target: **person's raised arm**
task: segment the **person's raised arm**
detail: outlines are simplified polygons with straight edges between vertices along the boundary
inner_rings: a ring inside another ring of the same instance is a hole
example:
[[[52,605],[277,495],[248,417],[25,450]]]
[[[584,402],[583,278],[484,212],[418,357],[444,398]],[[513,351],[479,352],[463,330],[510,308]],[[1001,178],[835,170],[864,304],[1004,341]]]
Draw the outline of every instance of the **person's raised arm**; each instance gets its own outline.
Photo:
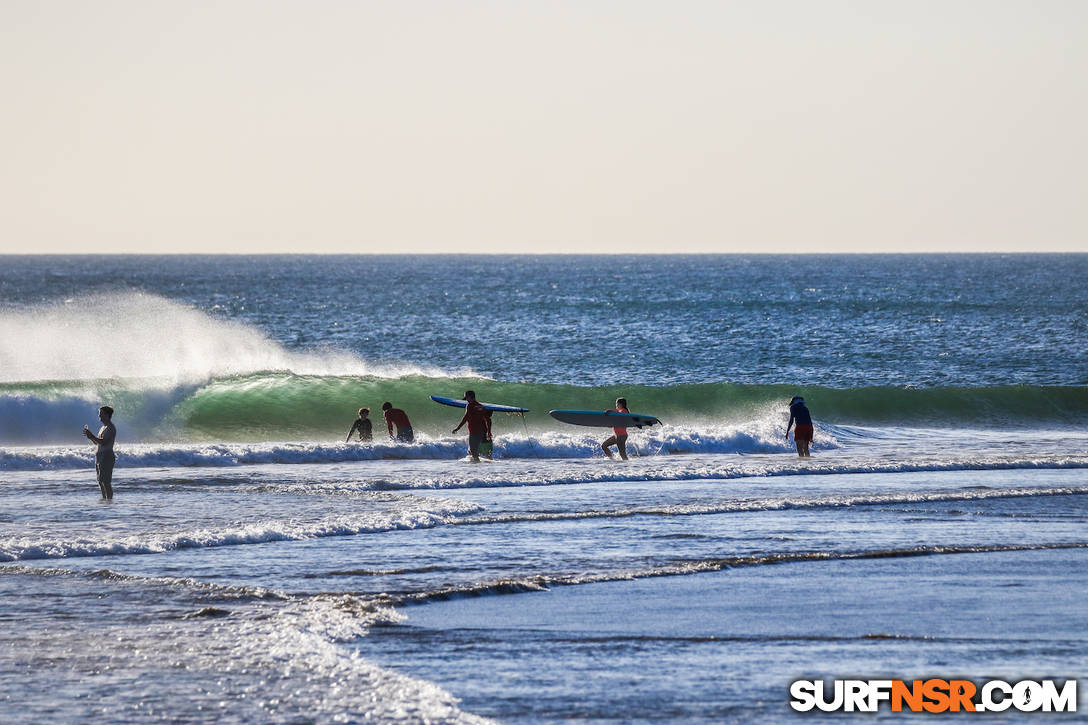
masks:
[[[101,444],[103,441],[90,431],[89,427],[85,425],[83,429],[84,435],[90,440],[96,444]]]

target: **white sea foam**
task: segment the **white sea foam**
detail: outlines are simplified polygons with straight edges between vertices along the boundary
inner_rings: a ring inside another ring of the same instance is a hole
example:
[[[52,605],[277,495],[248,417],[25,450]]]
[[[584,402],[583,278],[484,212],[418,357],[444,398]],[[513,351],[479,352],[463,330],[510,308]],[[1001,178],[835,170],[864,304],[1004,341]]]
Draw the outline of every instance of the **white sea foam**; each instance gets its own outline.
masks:
[[[857,561],[928,556],[942,556],[990,552],[1047,551],[1088,548],[1087,542],[1066,542],[1034,544],[926,545],[911,547],[846,551],[822,550],[691,559],[678,559],[668,565],[639,569],[620,569],[572,574],[537,575],[505,578],[462,585],[448,586],[403,597],[399,603],[414,604],[476,597],[546,591],[551,587],[580,585],[663,577],[680,576],[739,568],[816,561]]]
[[[291,464],[410,459],[457,459],[467,454],[464,437],[431,438],[419,433],[416,443],[407,445],[380,440],[368,445],[338,442],[309,442],[153,444],[118,445],[118,467],[218,466],[223,467],[260,464]],[[758,454],[789,452],[791,448],[784,440],[768,437],[760,431],[739,426],[725,426],[701,430],[672,426],[631,437],[628,446],[632,458],[693,453]],[[548,432],[533,436],[512,435],[496,438],[495,457],[501,459],[582,459],[602,456],[599,435],[575,433]],[[93,466],[93,448],[85,446],[0,446],[0,470],[58,470]],[[818,450],[839,447],[835,439],[826,434],[818,438]]]
[[[458,525],[576,520],[600,518],[621,518],[640,515],[689,516],[801,509],[823,509],[945,502],[963,502],[1010,498],[1066,496],[1088,494],[1088,486],[1067,486],[1063,487],[998,489],[959,491],[923,491],[912,493],[890,493],[842,494],[830,496],[799,495],[752,498],[735,498],[695,504],[676,504],[664,506],[638,506],[616,509],[541,513],[468,516],[457,521]]]
[[[219,637],[231,637],[231,663],[220,682],[230,682],[231,701],[236,708],[250,700],[248,709],[257,710],[261,705],[263,719],[316,719],[322,721],[388,721],[482,723],[489,721],[457,709],[457,699],[437,685],[378,667],[345,644],[364,636],[372,624],[402,619],[394,611],[348,595],[318,595],[280,609],[271,617],[248,617],[232,623]],[[219,667],[222,658],[217,652],[202,653],[202,666]],[[304,672],[306,686],[301,687],[296,672]]]
[[[400,621],[401,615],[386,606],[342,593],[305,597],[273,596],[235,597],[236,589],[187,579],[135,576],[109,571],[83,572],[0,565],[5,577],[23,577],[21,590],[37,593],[43,602],[77,595],[95,605],[74,608],[58,619],[47,606],[18,612],[25,629],[9,628],[10,636],[0,636],[0,646],[23,665],[23,687],[4,713],[13,716],[17,704],[21,722],[60,722],[158,720],[193,722],[390,722],[481,723],[487,721],[460,710],[454,696],[436,685],[383,668],[365,659],[352,645],[376,624]],[[103,602],[139,614],[135,617],[114,617],[107,627],[96,617]],[[95,691],[93,702],[70,693]],[[16,612],[15,605],[2,612],[8,619]],[[136,687],[117,687],[117,682],[142,684]]]
[[[85,296],[34,309],[0,314],[0,382],[57,381],[142,380],[149,387],[205,382],[214,377],[249,374],[262,371],[290,371],[298,374],[396,377],[414,374],[434,376],[473,375],[466,370],[449,373],[435,367],[404,363],[372,364],[347,351],[330,349],[302,352],[291,352],[254,327],[216,318],[199,310],[153,294],[132,292]]]
[[[1027,455],[968,452],[952,456],[917,455],[909,461],[880,455],[799,459],[793,456],[665,455],[635,458],[623,465],[590,459],[557,459],[542,468],[539,458],[509,459],[475,465],[468,464],[461,441],[414,446],[430,452],[430,458],[448,463],[423,463],[427,457],[411,453],[412,446],[388,445],[372,464],[367,459],[377,453],[367,447],[332,444],[325,446],[199,446],[163,449],[149,447],[142,460],[147,469],[118,468],[114,482],[124,481],[129,490],[152,490],[161,485],[162,471],[187,466],[231,467],[233,476],[247,476],[245,465],[360,463],[341,468],[335,479],[313,482],[306,466],[277,473],[274,490],[294,494],[354,494],[362,492],[556,486],[597,483],[705,481],[844,474],[874,474],[1012,470],[1067,470],[1088,468],[1088,454],[1036,453]],[[82,465],[89,471],[93,463],[88,451],[38,450],[14,461],[0,457],[0,464],[12,464],[25,470],[32,464],[43,470],[41,482],[17,471],[3,474],[12,493],[24,486],[38,487],[50,479],[67,486],[65,470]],[[178,539],[171,538],[152,547],[147,541],[113,542],[117,553],[140,553],[180,546],[220,545],[310,535],[301,530],[286,534],[278,529],[261,529]],[[354,521],[344,525],[343,534],[368,530],[369,523]],[[315,528],[311,535],[338,535],[335,522],[325,521],[326,533]],[[85,549],[92,554],[101,551],[98,544]],[[129,457],[122,460],[127,467],[134,463]]]
[[[316,521],[276,520],[257,521],[243,525],[207,527],[169,532],[140,533],[123,536],[111,536],[107,533],[85,536],[0,536],[0,561],[17,561],[91,556],[152,554],[181,549],[233,546],[281,541],[292,541],[434,527],[450,523],[459,517],[481,510],[477,505],[456,501],[430,501],[428,509],[412,506],[396,511],[322,517]]]

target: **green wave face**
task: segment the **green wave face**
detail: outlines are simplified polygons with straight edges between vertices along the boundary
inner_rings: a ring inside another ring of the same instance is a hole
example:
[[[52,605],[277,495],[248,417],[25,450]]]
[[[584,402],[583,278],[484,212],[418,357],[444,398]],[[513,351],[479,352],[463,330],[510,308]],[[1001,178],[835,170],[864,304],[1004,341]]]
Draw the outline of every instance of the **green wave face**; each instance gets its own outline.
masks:
[[[690,416],[709,412],[690,409],[701,397],[697,391],[677,388],[677,397],[651,388],[581,388],[573,386],[497,382],[471,378],[444,378],[410,377],[396,379],[348,377],[311,377],[288,374],[274,374],[218,380],[200,389],[178,407],[178,419],[193,438],[215,440],[246,440],[270,438],[345,435],[360,407],[370,407],[377,434],[384,424],[380,407],[385,400],[406,411],[416,430],[435,435],[447,433],[459,420],[464,411],[432,402],[430,395],[460,398],[467,389],[475,390],[480,400],[529,408],[523,423],[531,429],[554,428],[556,424],[546,413],[550,409],[566,407],[608,409],[617,397],[625,395],[632,400],[640,399],[636,391],[645,391],[646,404],[659,404],[669,399],[668,412]],[[501,413],[494,418],[501,428],[523,430],[522,419],[515,417],[505,424]]]
[[[551,408],[608,409],[618,397],[626,397],[631,411],[656,416],[665,423],[695,428],[756,422],[785,424],[792,395],[803,395],[817,424],[928,428],[1060,428],[1088,418],[1088,386],[1014,386],[913,389],[878,387],[846,389],[804,388],[782,385],[695,384],[660,387],[636,386],[581,387],[570,385],[501,382],[477,378],[313,376],[277,372],[218,378],[201,385],[176,386],[140,380],[59,381],[25,384],[0,384],[0,443],[70,443],[84,424],[96,425],[96,406],[108,403],[117,409],[117,421],[128,440],[235,442],[333,440],[344,437],[360,407],[369,407],[377,435],[384,431],[380,405],[387,400],[406,411],[417,431],[435,437],[448,435],[464,411],[432,402],[430,394],[460,399],[466,389],[474,389],[482,401],[530,408],[524,419],[497,414],[494,419],[498,432],[588,431],[557,423],[546,414]]]
[[[387,400],[406,411],[417,430],[433,435],[445,434],[459,419],[462,411],[430,401],[430,394],[458,398],[471,388],[482,401],[530,408],[524,423],[530,430],[555,429],[557,425],[546,413],[555,408],[608,409],[617,397],[626,397],[631,411],[654,415],[672,424],[727,424],[788,415],[787,403],[793,395],[803,395],[817,423],[922,427],[986,427],[1063,425],[1088,415],[1088,388],[1055,386],[911,389],[873,387],[844,390],[770,385],[697,384],[662,387],[628,386],[583,387],[564,385],[501,382],[477,379],[410,377],[396,379],[355,377],[312,377],[289,374],[265,374],[216,380],[196,391],[177,406],[173,420],[190,438],[200,440],[279,440],[297,438],[327,438],[345,434],[360,407],[369,407],[377,432],[383,425],[380,407]],[[503,421],[504,416],[495,417],[500,429],[522,430],[522,420]]]

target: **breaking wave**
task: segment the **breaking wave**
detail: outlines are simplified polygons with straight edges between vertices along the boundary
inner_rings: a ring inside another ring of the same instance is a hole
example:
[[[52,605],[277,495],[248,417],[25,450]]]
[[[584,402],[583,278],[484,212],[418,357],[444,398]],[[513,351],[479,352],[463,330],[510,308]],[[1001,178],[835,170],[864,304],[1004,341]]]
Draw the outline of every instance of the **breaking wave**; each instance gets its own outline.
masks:
[[[506,426],[536,434],[565,428],[546,415],[553,408],[605,409],[619,396],[627,397],[634,411],[656,415],[665,423],[684,427],[693,439],[684,450],[770,451],[761,430],[785,425],[786,403],[793,394],[804,394],[819,424],[945,428],[952,427],[1061,427],[1088,414],[1088,386],[1004,386],[913,389],[882,386],[845,389],[716,383],[652,386],[597,386],[488,380],[474,375],[470,369],[446,370],[410,362],[370,362],[349,351],[330,349],[289,350],[253,326],[226,320],[155,295],[129,293],[85,297],[39,308],[0,314],[0,445],[78,442],[81,425],[94,423],[98,405],[114,406],[122,442],[210,442],[329,441],[344,435],[358,407],[371,407],[380,429],[380,405],[387,400],[408,411],[416,431],[438,438],[460,414],[428,400],[431,394],[459,397],[467,387],[476,389],[482,400],[528,407],[531,412]],[[705,434],[713,438],[722,426],[755,431],[756,440],[701,444],[693,438]]]

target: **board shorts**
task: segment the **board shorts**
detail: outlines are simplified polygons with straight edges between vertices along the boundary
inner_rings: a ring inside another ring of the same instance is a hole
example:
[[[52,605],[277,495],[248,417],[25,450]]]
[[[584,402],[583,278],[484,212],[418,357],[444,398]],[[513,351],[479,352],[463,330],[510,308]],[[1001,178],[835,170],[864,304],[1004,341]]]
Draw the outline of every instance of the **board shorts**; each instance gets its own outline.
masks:
[[[412,427],[403,427],[397,429],[397,433],[396,437],[398,441],[409,443],[414,442],[414,433]]]
[[[112,475],[116,460],[116,454],[114,454],[100,456],[96,455],[95,461],[96,479],[100,485],[104,484],[108,486],[112,481]]]
[[[116,459],[116,454],[112,453],[102,455],[96,454],[95,459],[95,463],[96,479],[104,498],[108,499],[112,499],[113,494],[112,489],[112,475]]]
[[[795,441],[805,441],[812,442],[814,433],[812,425],[805,425],[799,424],[795,426]]]
[[[475,458],[479,457],[482,445],[486,440],[486,433],[480,433],[476,434],[470,434],[468,440],[469,454]]]

